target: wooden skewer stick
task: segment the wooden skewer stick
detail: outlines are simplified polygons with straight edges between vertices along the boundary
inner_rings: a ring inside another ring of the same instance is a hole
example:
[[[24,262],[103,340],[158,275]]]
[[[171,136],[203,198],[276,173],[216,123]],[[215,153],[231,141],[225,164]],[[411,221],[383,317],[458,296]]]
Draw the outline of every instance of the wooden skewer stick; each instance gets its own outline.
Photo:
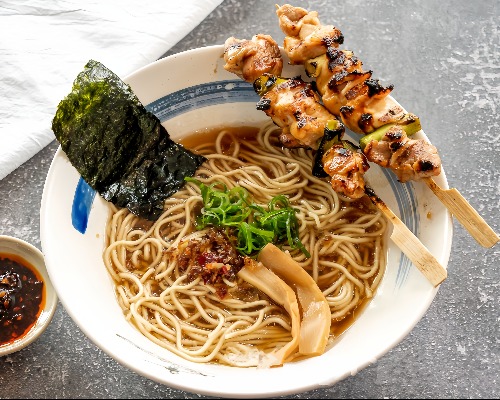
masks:
[[[447,278],[447,271],[437,260],[422,243],[408,228],[376,194],[371,188],[366,187],[365,192],[371,200],[385,215],[393,224],[393,231],[390,237],[401,250],[416,266],[431,283],[435,288]]]
[[[456,218],[467,230],[478,243],[484,247],[490,248],[498,242],[500,238],[478,213],[460,193],[457,189],[443,189],[437,185],[435,181],[431,178],[425,178],[424,180],[427,185],[439,199]]]

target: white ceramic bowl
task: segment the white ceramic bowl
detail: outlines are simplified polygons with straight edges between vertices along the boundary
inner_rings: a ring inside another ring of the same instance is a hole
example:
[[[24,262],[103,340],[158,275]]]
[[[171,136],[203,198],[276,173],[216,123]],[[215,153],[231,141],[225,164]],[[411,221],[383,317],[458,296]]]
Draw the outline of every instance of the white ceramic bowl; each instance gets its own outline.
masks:
[[[115,298],[112,281],[102,262],[107,205],[99,196],[93,199],[81,190],[80,177],[59,148],[51,165],[44,188],[41,210],[41,239],[49,273],[62,303],[75,322],[94,343],[119,362],[142,375],[169,386],[195,393],[224,397],[243,398],[265,397],[292,394],[331,385],[374,362],[401,341],[425,314],[437,291],[391,241],[388,245],[387,271],[373,299],[356,321],[337,341],[331,349],[321,356],[271,369],[237,368],[218,365],[191,363],[159,347],[144,337],[125,320]],[[258,98],[251,86],[223,69],[223,46],[213,46],[180,53],[152,63],[125,78],[144,105],[158,116],[174,140],[200,129],[227,125],[251,125],[267,120],[267,116],[255,107]],[[420,239],[442,265],[447,266],[451,246],[452,230],[451,216],[423,184],[401,184],[388,172],[374,165],[369,171],[369,180],[377,193]],[[84,198],[76,226],[86,227],[83,234],[72,225],[72,209],[75,198]],[[304,75],[300,67],[290,67],[285,60],[284,76]],[[444,173],[435,179],[443,187],[448,187]]]
[[[57,307],[58,298],[49,277],[42,252],[32,245],[20,239],[4,235],[0,235],[0,256],[16,261],[25,265],[29,264],[28,268],[32,267],[43,282],[45,303],[35,323],[24,335],[13,341],[0,346],[0,357],[20,350],[32,343],[42,334],[50,323]]]

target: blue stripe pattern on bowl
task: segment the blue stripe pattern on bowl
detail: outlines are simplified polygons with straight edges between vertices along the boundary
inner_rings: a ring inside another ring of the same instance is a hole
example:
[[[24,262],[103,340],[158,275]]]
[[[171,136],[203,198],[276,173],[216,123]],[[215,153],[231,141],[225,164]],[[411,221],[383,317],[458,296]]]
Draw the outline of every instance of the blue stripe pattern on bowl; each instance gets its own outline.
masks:
[[[227,80],[191,86],[165,96],[147,105],[146,109],[156,115],[162,123],[179,115],[199,108],[228,103],[252,102],[257,103],[259,99],[251,84],[243,81],[233,80]]]

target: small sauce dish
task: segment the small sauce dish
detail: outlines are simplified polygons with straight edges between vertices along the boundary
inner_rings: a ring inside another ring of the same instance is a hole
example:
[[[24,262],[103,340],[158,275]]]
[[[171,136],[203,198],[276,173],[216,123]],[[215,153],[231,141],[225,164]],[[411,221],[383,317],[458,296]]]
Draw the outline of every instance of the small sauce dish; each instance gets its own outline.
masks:
[[[0,234],[0,357],[22,349],[37,339],[44,331],[51,321],[57,306],[58,299],[55,291],[50,281],[45,265],[43,253],[32,245],[20,239]]]

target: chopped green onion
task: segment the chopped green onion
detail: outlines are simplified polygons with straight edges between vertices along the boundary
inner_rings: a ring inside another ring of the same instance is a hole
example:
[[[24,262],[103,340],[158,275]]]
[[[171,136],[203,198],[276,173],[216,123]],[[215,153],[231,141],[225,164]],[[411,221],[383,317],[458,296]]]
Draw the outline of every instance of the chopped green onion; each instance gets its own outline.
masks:
[[[250,195],[244,187],[235,187],[229,190],[224,183],[214,183],[208,186],[194,178],[187,177],[185,181],[195,183],[200,189],[204,205],[201,214],[197,216],[195,223],[197,229],[203,229],[210,225],[226,229],[230,236],[236,236],[236,249],[244,255],[255,255],[268,243],[280,244],[287,243],[293,249],[299,249],[308,257],[311,256],[298,237],[299,227],[295,209],[291,207],[286,196],[282,195],[275,196],[267,205],[267,210],[263,207],[250,201]]]

